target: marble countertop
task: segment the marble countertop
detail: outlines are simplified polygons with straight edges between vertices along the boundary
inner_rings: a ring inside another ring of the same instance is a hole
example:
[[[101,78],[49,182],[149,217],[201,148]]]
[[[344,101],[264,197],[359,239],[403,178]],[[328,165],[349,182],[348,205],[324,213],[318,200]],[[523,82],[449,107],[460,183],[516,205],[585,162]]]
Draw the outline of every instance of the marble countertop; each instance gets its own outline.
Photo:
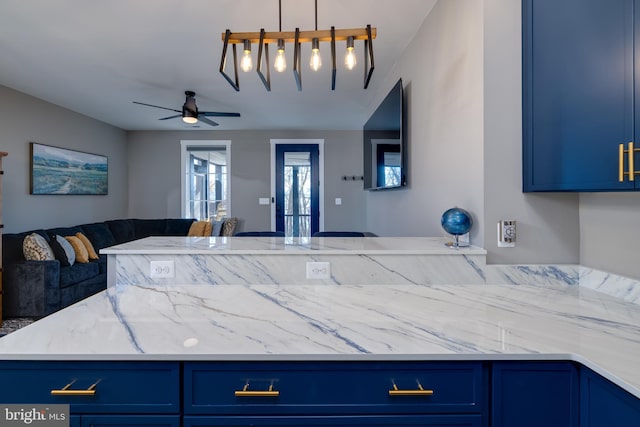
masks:
[[[173,255],[224,254],[244,255],[249,254],[289,255],[304,254],[325,255],[336,254],[345,255],[376,254],[428,254],[432,255],[458,253],[465,255],[486,255],[486,249],[473,246],[455,249],[445,246],[446,239],[442,238],[422,237],[373,237],[353,238],[323,237],[307,239],[274,237],[150,237],[101,249],[100,254],[169,254]]]
[[[427,286],[409,285],[202,285],[173,286],[118,286],[89,298],[0,339],[0,359],[78,360],[577,360],[640,398],[640,370],[637,365],[640,352],[640,306],[578,286],[458,285]]]

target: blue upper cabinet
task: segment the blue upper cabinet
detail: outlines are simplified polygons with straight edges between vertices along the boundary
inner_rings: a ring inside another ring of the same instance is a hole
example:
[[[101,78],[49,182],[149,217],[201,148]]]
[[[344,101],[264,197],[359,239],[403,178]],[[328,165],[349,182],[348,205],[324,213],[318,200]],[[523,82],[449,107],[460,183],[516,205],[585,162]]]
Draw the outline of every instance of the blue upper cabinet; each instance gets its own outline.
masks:
[[[620,143],[626,151],[630,142],[640,141],[640,103],[636,109],[637,96],[634,82],[636,62],[640,71],[640,38],[634,43],[640,32],[634,32],[636,22],[640,22],[640,0],[523,0],[523,188],[524,192],[543,191],[613,191],[636,190],[636,184],[625,173],[623,183],[619,181],[621,169],[624,174],[629,168],[629,152],[620,152]],[[636,170],[640,170],[640,154],[636,153]]]

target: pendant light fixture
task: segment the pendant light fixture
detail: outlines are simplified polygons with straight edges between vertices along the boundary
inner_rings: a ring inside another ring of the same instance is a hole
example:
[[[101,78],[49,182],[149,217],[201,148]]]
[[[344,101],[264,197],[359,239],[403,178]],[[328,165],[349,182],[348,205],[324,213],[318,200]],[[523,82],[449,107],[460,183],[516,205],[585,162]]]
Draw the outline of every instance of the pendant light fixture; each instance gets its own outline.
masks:
[[[342,29],[318,30],[317,21],[317,0],[315,0],[315,31],[302,31],[298,28],[293,31],[282,31],[281,0],[279,0],[279,32],[265,32],[263,28],[258,32],[251,32],[233,33],[228,29],[222,35],[223,47],[219,71],[223,76],[236,91],[240,91],[238,71],[236,44],[243,44],[243,56],[239,67],[246,72],[253,70],[253,64],[251,56],[251,43],[258,43],[258,57],[256,70],[267,91],[271,90],[270,78],[269,43],[277,43],[277,51],[273,67],[278,72],[284,72],[287,67],[285,52],[285,44],[293,44],[293,73],[298,90],[302,91],[301,60],[301,43],[311,43],[311,56],[309,60],[310,68],[314,71],[321,71],[322,61],[320,54],[320,42],[331,42],[331,89],[335,91],[336,77],[336,52],[335,45],[336,41],[346,41],[347,50],[345,55],[344,64],[346,70],[350,71],[355,69],[357,64],[356,57],[354,50],[356,40],[362,40],[364,44],[364,89],[367,89],[374,69],[374,59],[372,41],[376,37],[377,31],[368,24],[366,28],[348,29]],[[229,44],[232,48],[233,64],[233,78],[225,72]],[[266,67],[266,76],[262,71]]]
[[[312,40],[312,44],[310,62],[310,67],[312,71],[317,71],[321,68],[322,64],[321,58],[319,50],[319,39],[315,36]],[[315,31],[317,32],[318,28],[317,21],[317,0],[315,0]]]

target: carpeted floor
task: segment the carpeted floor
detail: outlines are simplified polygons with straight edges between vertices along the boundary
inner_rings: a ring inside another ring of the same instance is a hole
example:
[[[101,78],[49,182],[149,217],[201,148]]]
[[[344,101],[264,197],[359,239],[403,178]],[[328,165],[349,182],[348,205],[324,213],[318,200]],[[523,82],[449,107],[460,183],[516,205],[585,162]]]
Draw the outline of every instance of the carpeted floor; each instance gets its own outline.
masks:
[[[0,328],[0,337],[1,337],[17,330],[34,322],[34,319],[30,318],[15,318],[13,319],[4,319]]]

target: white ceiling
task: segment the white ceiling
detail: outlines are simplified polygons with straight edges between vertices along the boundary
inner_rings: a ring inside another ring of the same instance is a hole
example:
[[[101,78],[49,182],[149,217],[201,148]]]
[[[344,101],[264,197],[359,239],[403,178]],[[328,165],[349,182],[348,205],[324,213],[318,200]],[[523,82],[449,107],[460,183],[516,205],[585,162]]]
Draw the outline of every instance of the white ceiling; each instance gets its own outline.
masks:
[[[302,92],[297,91],[292,71],[293,48],[286,48],[288,68],[283,74],[271,72],[272,91],[267,93],[256,72],[240,73],[240,92],[235,92],[218,71],[222,47],[221,35],[227,28],[234,32],[278,30],[278,0],[0,0],[0,84],[127,130],[244,129],[361,129],[375,102],[391,87],[383,87],[385,79],[437,0],[318,0],[318,29],[341,28],[362,28],[369,24],[378,29],[374,42],[375,68],[369,89],[363,90],[363,42],[357,42],[358,66],[353,72],[341,68],[344,42],[337,44],[338,60],[337,85],[335,92],[330,89],[329,45],[321,44],[324,66],[318,74],[308,70],[309,46],[303,46]],[[213,118],[221,125],[215,128],[204,125],[193,127],[178,119],[159,121],[160,117],[171,115],[169,111],[133,104],[132,100],[180,110],[184,100],[184,90],[195,90],[198,108],[202,111],[229,111],[242,113],[242,118]],[[314,0],[282,0],[282,30],[314,30]],[[254,65],[258,50],[254,45]]]

